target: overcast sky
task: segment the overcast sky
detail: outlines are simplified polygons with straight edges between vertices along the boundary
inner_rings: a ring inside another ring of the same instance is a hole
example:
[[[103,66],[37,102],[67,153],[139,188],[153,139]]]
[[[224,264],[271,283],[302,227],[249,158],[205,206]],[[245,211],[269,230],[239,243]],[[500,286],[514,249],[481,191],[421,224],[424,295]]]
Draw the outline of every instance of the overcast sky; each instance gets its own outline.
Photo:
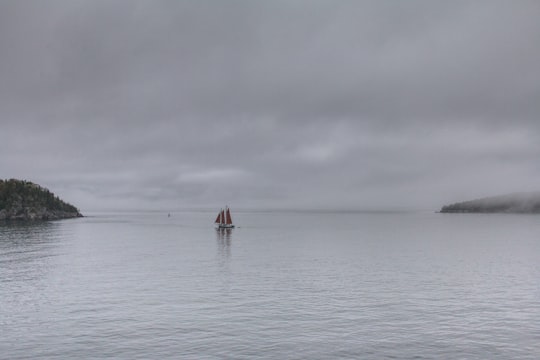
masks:
[[[235,208],[410,209],[439,209],[442,204],[508,192],[540,190],[540,1],[310,1],[74,1],[5,1],[0,3],[0,178],[23,178],[41,184],[84,211],[115,208],[132,209],[220,208],[226,203]]]

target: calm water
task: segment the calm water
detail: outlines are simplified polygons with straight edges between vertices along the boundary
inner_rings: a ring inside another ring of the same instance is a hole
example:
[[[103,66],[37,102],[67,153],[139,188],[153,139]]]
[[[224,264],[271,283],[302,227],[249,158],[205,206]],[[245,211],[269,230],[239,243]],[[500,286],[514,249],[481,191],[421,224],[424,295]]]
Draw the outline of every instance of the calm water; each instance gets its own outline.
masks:
[[[447,215],[431,213],[234,213],[234,220],[240,227],[228,232],[219,232],[212,228],[215,213],[179,212],[170,214],[98,214],[94,217],[37,224],[0,224],[0,359],[71,359],[75,358],[166,359],[308,359],[355,358],[536,359],[540,358],[540,216],[517,215]]]

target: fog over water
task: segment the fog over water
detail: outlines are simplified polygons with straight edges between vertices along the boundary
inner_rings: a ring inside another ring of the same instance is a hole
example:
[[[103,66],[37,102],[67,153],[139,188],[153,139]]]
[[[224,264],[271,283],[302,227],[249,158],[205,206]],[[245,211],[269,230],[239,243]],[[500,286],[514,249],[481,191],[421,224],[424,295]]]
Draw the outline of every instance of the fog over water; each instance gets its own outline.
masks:
[[[540,145],[540,4],[536,1],[405,1],[262,1],[118,1],[4,1],[0,3],[0,126],[0,178],[20,178],[40,183],[84,211],[106,209],[165,209],[230,205],[245,208],[385,209],[390,208],[439,209],[442,204],[486,196],[523,191],[538,191]]]

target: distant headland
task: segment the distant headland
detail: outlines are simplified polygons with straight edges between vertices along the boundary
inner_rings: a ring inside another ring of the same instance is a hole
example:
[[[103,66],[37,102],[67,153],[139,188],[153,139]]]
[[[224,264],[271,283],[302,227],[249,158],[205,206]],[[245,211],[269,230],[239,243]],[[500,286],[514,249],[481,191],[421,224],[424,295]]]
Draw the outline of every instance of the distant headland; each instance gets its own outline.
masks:
[[[442,213],[532,213],[536,214],[540,213],[540,192],[534,192],[532,193],[517,193],[484,198],[447,205],[443,206],[440,211]]]
[[[4,180],[0,180],[0,220],[54,220],[79,217],[83,216],[76,207],[61,200],[47,189],[28,181],[12,179]]]

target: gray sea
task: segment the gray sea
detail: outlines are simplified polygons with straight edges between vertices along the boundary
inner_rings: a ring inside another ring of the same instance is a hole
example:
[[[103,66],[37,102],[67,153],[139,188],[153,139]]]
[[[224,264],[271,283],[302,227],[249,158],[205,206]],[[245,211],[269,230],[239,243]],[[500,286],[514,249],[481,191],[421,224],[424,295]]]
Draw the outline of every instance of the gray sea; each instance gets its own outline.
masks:
[[[294,212],[232,212],[238,229],[220,232],[213,228],[214,212],[187,211],[170,213],[99,213],[85,218],[41,223],[0,223],[0,359],[434,359],[540,359],[540,215],[474,215],[421,212],[370,213]]]

